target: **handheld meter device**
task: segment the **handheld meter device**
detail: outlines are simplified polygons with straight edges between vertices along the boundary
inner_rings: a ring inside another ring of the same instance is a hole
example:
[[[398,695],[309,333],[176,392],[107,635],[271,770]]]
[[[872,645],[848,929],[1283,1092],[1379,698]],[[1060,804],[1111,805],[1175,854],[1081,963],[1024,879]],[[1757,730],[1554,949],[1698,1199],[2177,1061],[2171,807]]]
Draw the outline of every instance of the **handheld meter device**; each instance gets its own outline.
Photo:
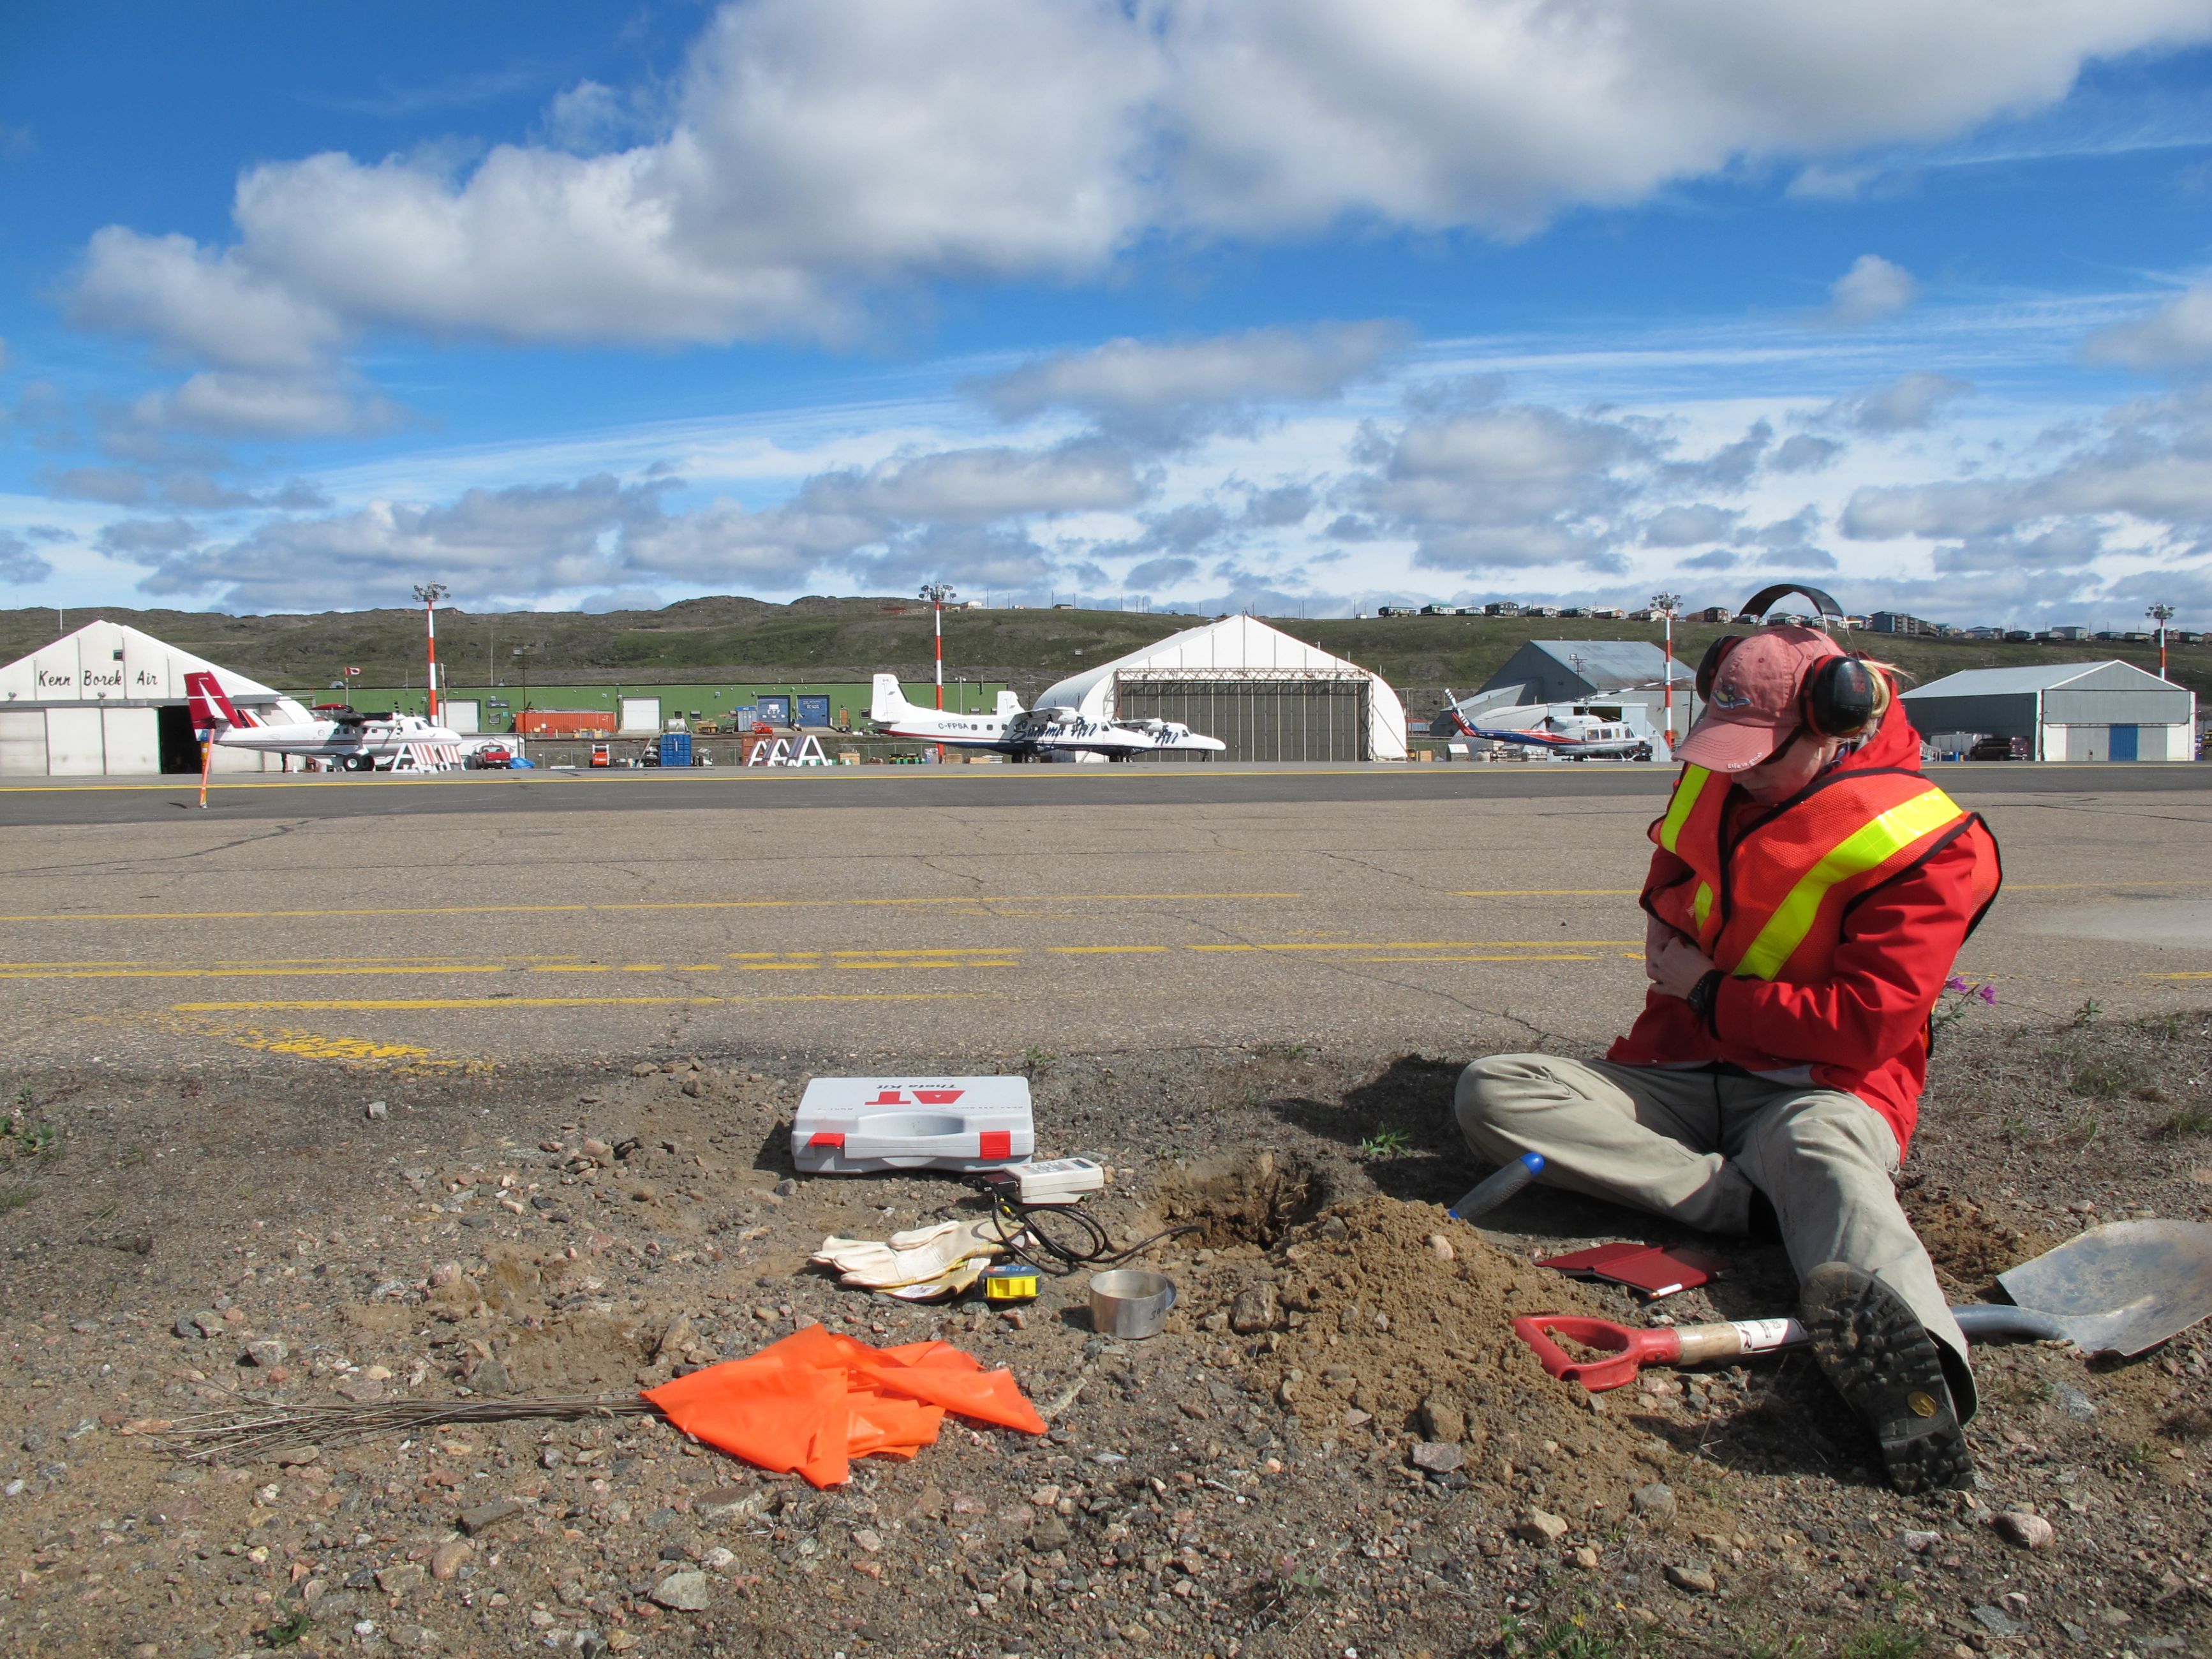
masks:
[[[1088,1194],[1103,1190],[1105,1184],[1105,1168],[1091,1158],[1077,1157],[1013,1165],[979,1173],[975,1178],[1025,1206],[1064,1206],[1075,1204]]]

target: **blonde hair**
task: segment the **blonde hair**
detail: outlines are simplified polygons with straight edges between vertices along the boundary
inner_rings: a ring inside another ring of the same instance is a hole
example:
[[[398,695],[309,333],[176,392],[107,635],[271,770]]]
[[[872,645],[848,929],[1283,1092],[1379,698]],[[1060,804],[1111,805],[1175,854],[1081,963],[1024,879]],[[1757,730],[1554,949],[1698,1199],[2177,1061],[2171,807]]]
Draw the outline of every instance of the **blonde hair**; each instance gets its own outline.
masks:
[[[1853,653],[1864,666],[1875,672],[1870,676],[1873,685],[1873,706],[1871,714],[1864,725],[1850,736],[1855,738],[1870,734],[1881,725],[1898,694],[1898,680],[1912,683],[1917,678],[1895,664]]]

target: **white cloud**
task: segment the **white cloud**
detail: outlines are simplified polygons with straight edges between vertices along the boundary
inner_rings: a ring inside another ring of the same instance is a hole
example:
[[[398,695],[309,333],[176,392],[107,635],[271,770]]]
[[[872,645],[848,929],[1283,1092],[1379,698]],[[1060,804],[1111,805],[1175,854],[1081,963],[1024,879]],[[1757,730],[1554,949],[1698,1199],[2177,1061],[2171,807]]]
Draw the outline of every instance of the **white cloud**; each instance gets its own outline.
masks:
[[[1918,284],[1908,271],[1876,254],[1863,254],[1846,273],[1830,287],[1830,302],[1823,319],[1835,327],[1856,327],[1893,316],[1909,308],[1917,297]]]
[[[1643,541],[1646,546],[1678,548],[1726,540],[1741,517],[1741,512],[1703,502],[1668,506],[1654,514],[1644,528]]]
[[[329,154],[253,167],[237,186],[237,245],[220,251],[113,227],[94,238],[76,307],[88,324],[143,331],[226,368],[291,369],[365,322],[521,341],[718,342],[785,333],[836,337],[859,328],[878,289],[940,276],[1093,276],[1146,236],[1279,238],[1349,222],[1522,235],[1569,206],[1627,204],[1747,161],[1845,156],[1869,145],[1929,141],[2061,100],[2089,59],[2203,40],[2212,29],[2203,0],[1865,0],[1853,7],[1775,6],[1771,0],[1583,0],[1572,7],[1493,0],[754,0],[723,6],[693,47],[662,123],[650,138],[605,154],[504,143],[465,170]],[[1871,254],[1838,285],[1836,319],[1861,322],[1909,300],[1909,276]],[[548,118],[565,143],[615,143],[609,99],[580,85]]]
[[[1259,407],[1285,403],[1311,404],[1339,396],[1349,384],[1376,375],[1406,343],[1406,331],[1395,324],[1370,322],[1296,329],[1271,328],[1176,343],[1121,338],[1089,350],[1056,355],[976,383],[975,392],[1002,419],[1021,419],[1055,407],[1074,410],[1112,431],[1161,441],[1183,441],[1210,427],[1244,421]]]
[[[249,264],[238,250],[213,254],[180,234],[143,235],[118,225],[94,233],[71,296],[70,319],[80,325],[143,335],[221,368],[266,372],[301,371],[321,364],[345,337],[345,327],[329,307],[307,295],[303,287]]]
[[[402,418],[397,406],[379,396],[359,392],[332,374],[273,374],[204,370],[169,390],[145,394],[132,403],[131,415],[140,426],[156,430],[173,428],[228,437],[300,438],[362,435],[389,428]]]
[[[8,531],[0,531],[0,580],[17,586],[40,584],[52,574],[53,567],[48,561],[33,552],[22,537]]]
[[[2212,360],[2212,287],[2194,286],[2165,305],[2148,319],[2102,331],[2089,340],[2086,353],[2091,359],[2152,371],[2198,367]]]
[[[1914,372],[1829,407],[1823,418],[1844,422],[1864,434],[1882,435],[1928,428],[1945,405],[1973,392],[1971,384],[1948,376],[1924,372]]]

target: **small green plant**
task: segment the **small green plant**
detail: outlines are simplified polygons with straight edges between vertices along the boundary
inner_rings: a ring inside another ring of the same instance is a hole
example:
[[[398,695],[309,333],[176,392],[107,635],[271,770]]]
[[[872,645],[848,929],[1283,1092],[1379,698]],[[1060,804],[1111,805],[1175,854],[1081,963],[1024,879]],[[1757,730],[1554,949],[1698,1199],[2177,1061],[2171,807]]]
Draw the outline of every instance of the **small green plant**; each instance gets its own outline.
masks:
[[[2077,1066],[2067,1081],[2069,1091],[2078,1096],[2101,1100],[2118,1099],[2141,1081],[2141,1073],[2131,1064],[2124,1060],[2091,1060]]]
[[[2155,1127],[2155,1133],[2170,1137],[2205,1134],[2212,1132],[2212,1109],[2199,1105],[2185,1108],[2172,1113]]]
[[[2072,1017],[2071,1024],[2078,1028],[2094,1024],[2101,1016],[2102,1011],[2100,1004],[2093,999],[2083,1000]]]
[[[52,1150],[58,1138],[58,1131],[52,1123],[27,1119],[20,1108],[0,1121],[0,1168],[27,1164]]]
[[[272,1649],[284,1648],[296,1644],[313,1628],[313,1620],[308,1610],[302,1607],[281,1622],[269,1627],[260,1633],[259,1639],[264,1646]]]
[[[1915,1659],[1927,1649],[1926,1635],[1893,1625],[1872,1626],[1854,1635],[1840,1650],[1844,1659]]]
[[[1508,1614],[1500,1621],[1499,1650],[1517,1659],[1613,1659],[1623,1650],[1616,1641],[1589,1628],[1584,1615],[1577,1614],[1551,1621],[1540,1631],[1533,1631],[1516,1615]]]
[[[1375,1158],[1402,1155],[1412,1148],[1411,1135],[1403,1128],[1391,1127],[1376,1131],[1359,1143],[1357,1151],[1362,1158]]]
[[[1057,1059],[1057,1054],[1033,1044],[1025,1050],[1022,1064],[1023,1073],[1033,1079],[1043,1069]]]

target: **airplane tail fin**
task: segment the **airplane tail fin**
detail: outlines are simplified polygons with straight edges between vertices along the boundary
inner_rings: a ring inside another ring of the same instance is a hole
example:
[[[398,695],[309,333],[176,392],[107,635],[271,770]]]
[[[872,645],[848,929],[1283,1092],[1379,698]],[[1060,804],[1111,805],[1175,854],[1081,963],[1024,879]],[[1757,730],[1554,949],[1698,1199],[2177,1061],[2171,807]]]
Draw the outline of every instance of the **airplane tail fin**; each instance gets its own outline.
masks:
[[[193,672],[185,676],[191,716],[195,729],[243,728],[249,724],[234,705],[215,674],[205,672]]]
[[[1002,719],[1006,719],[1023,711],[1018,696],[1012,690],[1002,690],[998,694],[996,713]]]
[[[868,715],[872,720],[886,724],[893,722],[911,708],[904,695],[896,675],[878,673],[872,677],[872,698]]]

